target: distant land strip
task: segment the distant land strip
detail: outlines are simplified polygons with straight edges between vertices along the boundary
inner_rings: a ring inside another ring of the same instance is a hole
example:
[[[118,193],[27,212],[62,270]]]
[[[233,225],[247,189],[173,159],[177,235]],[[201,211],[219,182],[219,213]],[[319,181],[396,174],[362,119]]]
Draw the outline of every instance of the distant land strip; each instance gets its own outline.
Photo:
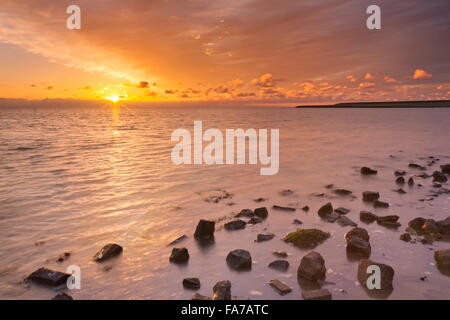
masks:
[[[331,105],[314,105],[296,106],[296,108],[450,108],[450,100],[429,100],[425,101],[410,101],[376,102],[365,102],[343,103],[339,103]]]

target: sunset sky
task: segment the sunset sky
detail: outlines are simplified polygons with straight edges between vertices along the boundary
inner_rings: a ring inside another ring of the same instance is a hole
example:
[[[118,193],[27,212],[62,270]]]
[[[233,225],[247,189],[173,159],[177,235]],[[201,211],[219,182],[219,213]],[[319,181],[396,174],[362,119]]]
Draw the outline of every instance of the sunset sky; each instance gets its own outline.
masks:
[[[163,101],[230,101],[242,103],[306,104],[331,103],[348,101],[450,99],[450,0],[421,1],[417,0],[379,1],[375,0],[158,0],[0,0],[0,98],[42,99],[49,98],[94,99],[120,98],[124,100]],[[366,26],[366,8],[372,4],[380,5],[382,12],[382,30],[368,30]],[[66,7],[74,3],[81,7],[82,30],[67,30],[66,25]]]

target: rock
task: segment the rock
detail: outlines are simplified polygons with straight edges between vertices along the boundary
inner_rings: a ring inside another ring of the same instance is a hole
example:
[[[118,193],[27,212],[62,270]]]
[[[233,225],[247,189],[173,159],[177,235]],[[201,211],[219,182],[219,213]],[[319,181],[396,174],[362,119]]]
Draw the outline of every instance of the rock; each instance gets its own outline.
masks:
[[[321,218],[325,218],[333,212],[333,208],[331,203],[329,201],[328,203],[324,205],[318,210],[318,214]]]
[[[189,256],[190,257],[187,249],[183,247],[184,248],[173,248],[171,255],[169,258],[169,261],[173,263],[185,263],[189,260]]]
[[[401,171],[397,170],[398,171],[395,171],[394,175],[397,176],[402,176],[406,175],[406,172],[405,171]]]
[[[442,165],[440,166],[441,168],[442,173],[449,174],[450,174],[450,164],[445,164],[447,165]]]
[[[378,217],[377,219],[377,223],[380,225],[390,228],[396,228],[401,226],[401,224],[397,221],[399,218],[399,216],[393,215],[391,215],[389,216]]]
[[[182,241],[188,237],[185,235],[183,235],[179,237],[168,244],[168,246],[174,245]]]
[[[345,216],[340,216],[338,220],[337,221],[339,225],[343,227],[347,226],[351,226],[356,227],[357,225],[356,223],[347,217]]]
[[[327,221],[332,223],[339,219],[340,217],[340,215],[336,212],[332,212],[331,214],[326,217]]]
[[[185,278],[182,283],[184,288],[188,289],[192,289],[195,290],[200,288],[200,280],[197,278]]]
[[[439,230],[438,226],[435,221],[436,220],[431,219],[427,219],[423,225],[422,228],[423,232],[427,234],[439,234]]]
[[[405,233],[400,236],[400,240],[407,242],[410,242],[412,239],[410,234],[409,233]]]
[[[284,295],[291,292],[292,290],[288,285],[283,282],[279,280],[273,280],[269,281],[269,283],[273,288],[277,290],[280,295]]]
[[[360,171],[362,173],[360,174],[367,175],[372,175],[377,174],[377,170],[373,170],[373,169],[366,167],[362,167]]]
[[[335,193],[339,195],[342,195],[343,196],[352,194],[352,191],[344,189],[338,189],[334,190],[334,194]]]
[[[287,189],[282,191],[281,190],[280,195],[285,196],[290,196],[294,194],[294,191],[289,189]]]
[[[102,262],[109,259],[114,257],[122,253],[123,249],[120,245],[112,243],[106,245],[99,251],[93,256],[94,260],[98,262]]]
[[[287,271],[289,267],[289,262],[285,260],[276,260],[268,264],[268,266],[269,268],[281,271]]]
[[[411,176],[408,180],[408,184],[409,186],[413,186],[414,184],[414,180]]]
[[[66,284],[68,279],[71,275],[69,274],[44,268],[43,267],[33,272],[24,280],[38,284],[51,287],[55,287]]]
[[[436,223],[439,229],[439,233],[443,234],[444,235],[450,235],[450,217],[448,217],[444,220],[439,221]]]
[[[447,182],[448,179],[447,178],[442,172],[436,171],[435,172],[434,171],[432,175],[433,177],[433,182],[438,182],[442,183]]]
[[[192,296],[191,300],[212,300],[212,298],[207,296],[202,295],[198,293],[196,293]]]
[[[423,179],[427,179],[431,177],[431,176],[426,173],[422,173],[422,174],[416,176]]]
[[[254,211],[255,215],[260,218],[262,219],[266,219],[268,215],[268,211],[266,207],[262,207],[260,208],[256,208]]]
[[[302,248],[314,248],[318,245],[323,242],[330,237],[330,233],[326,232],[316,229],[298,229],[297,231],[287,234],[283,239],[285,242],[292,243],[296,246]]]
[[[230,268],[237,270],[250,270],[252,266],[252,259],[250,254],[247,250],[238,249],[230,252],[227,257],[226,260]]]
[[[274,251],[273,254],[278,257],[285,258],[289,255],[286,252],[282,251]]]
[[[408,224],[409,227],[418,232],[422,232],[423,231],[422,227],[425,223],[426,219],[422,218],[421,216],[410,221]]]
[[[301,259],[301,262],[297,271],[297,276],[309,280],[313,281],[324,280],[326,276],[326,269],[324,260],[322,256],[318,253],[314,251],[310,252]]]
[[[246,224],[246,222],[242,220],[239,219],[239,220],[230,221],[224,225],[225,229],[230,230],[240,230],[245,228]]]
[[[263,202],[267,200],[268,199],[263,198],[259,197],[261,198],[254,199],[254,201],[260,203],[258,202]]]
[[[411,168],[422,170],[426,170],[427,169],[423,166],[419,165],[415,163],[410,163],[408,166]]]
[[[306,212],[308,212],[310,208],[309,209],[309,205],[308,207],[307,205],[303,207],[302,210]]]
[[[371,246],[369,242],[359,237],[351,237],[347,242],[347,246],[346,248],[348,256],[356,256],[359,258],[367,258],[370,256],[371,252]]]
[[[387,208],[389,207],[389,203],[378,200],[376,200],[373,202],[373,206],[376,208]]]
[[[374,222],[377,218],[377,216],[371,212],[367,211],[361,211],[360,214],[360,219],[361,221],[369,223]]]
[[[222,281],[215,284],[213,288],[214,296],[213,295],[213,300],[231,300],[231,282],[227,280],[226,281]]]
[[[264,222],[262,221],[264,220],[258,217],[252,217],[248,222],[248,224],[256,224]]]
[[[377,218],[377,221],[380,222],[385,222],[387,221],[394,222],[398,221],[399,217],[400,216],[394,215],[390,215],[386,216],[381,216]]]
[[[362,195],[363,197],[363,201],[368,202],[373,202],[380,198],[380,194],[378,192],[368,191],[364,191]]]
[[[287,211],[296,211],[296,208],[288,207],[281,206],[277,205],[273,205],[273,209]]]
[[[334,184],[329,184],[325,186],[325,188],[330,189],[332,189],[334,186]]]
[[[255,213],[250,209],[244,209],[240,211],[236,216],[237,217],[245,217],[250,218],[254,217]]]
[[[377,291],[384,291],[390,293],[393,289],[392,285],[394,274],[394,269],[388,265],[375,262],[368,259],[361,259],[359,264],[357,277],[361,285],[366,289],[375,293]],[[380,268],[381,278],[380,285],[380,289],[369,289],[367,286],[367,281],[369,277],[373,274],[374,271],[367,273],[369,266],[377,266]]]
[[[345,234],[345,239],[348,241],[353,238],[357,237],[366,240],[364,241],[369,241],[370,238],[368,233],[366,229],[358,227],[354,227],[356,228],[353,228]]]
[[[441,250],[435,251],[434,257],[436,261],[438,269],[446,274],[450,274],[450,249],[444,249],[446,250]]]
[[[324,288],[323,289],[315,290],[303,290],[302,292],[302,296],[304,300],[331,300],[332,298],[332,296],[328,289]]]
[[[400,189],[394,190],[394,191],[400,194],[406,194],[406,190],[405,192],[402,188],[398,188]]]
[[[215,222],[214,221],[202,220],[204,219],[200,220],[197,226],[195,231],[194,236],[197,240],[204,241],[213,241],[214,239]]]
[[[74,300],[71,296],[64,292],[60,292],[55,296],[50,300]]]
[[[406,184],[405,183],[405,179],[403,177],[399,177],[396,179],[396,183],[400,185]]]
[[[302,221],[298,219],[294,219],[293,224],[297,224],[298,225],[304,223]]]
[[[270,240],[274,238],[275,236],[276,235],[269,233],[271,234],[258,234],[257,237],[256,242],[261,242]]]
[[[350,210],[342,207],[340,207],[334,210],[334,211],[339,214],[342,215],[344,215],[350,212]]]

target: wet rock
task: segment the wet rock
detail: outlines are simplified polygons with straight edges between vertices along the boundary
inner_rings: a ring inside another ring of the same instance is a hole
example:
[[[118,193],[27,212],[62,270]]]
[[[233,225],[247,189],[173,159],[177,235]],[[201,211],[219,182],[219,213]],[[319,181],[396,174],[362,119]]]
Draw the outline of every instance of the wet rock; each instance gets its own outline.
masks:
[[[328,202],[320,208],[319,207],[318,214],[321,218],[325,218],[333,212],[333,208],[331,203],[329,202]]]
[[[406,175],[406,172],[404,171],[396,170],[394,173],[394,175],[398,177]]]
[[[438,269],[445,274],[450,275],[450,249],[444,249],[446,250],[441,250],[435,251],[434,257],[437,264]]]
[[[413,178],[411,176],[408,180],[408,184],[409,186],[413,186],[414,184],[415,183]]]
[[[408,223],[408,226],[417,232],[422,232],[422,227],[425,223],[426,219],[422,218],[423,217],[419,217],[412,220]]]
[[[286,242],[291,243],[300,248],[314,248],[318,245],[323,242],[330,237],[330,233],[326,232],[316,229],[298,229],[297,231],[287,234],[283,240]]]
[[[422,170],[426,170],[427,169],[423,166],[419,165],[415,163],[410,163],[408,166],[411,168]]]
[[[194,236],[197,240],[204,241],[213,241],[214,239],[215,222],[214,221],[202,220],[204,219],[200,220],[197,226],[195,231]]]
[[[372,175],[377,174],[377,170],[374,170],[370,168],[366,167],[362,167],[360,171],[362,175]]]
[[[406,194],[406,190],[405,192],[402,188],[398,188],[400,189],[394,190],[394,191],[400,194]]]
[[[169,246],[174,245],[186,239],[188,237],[185,235],[183,235],[179,237],[174,240],[167,245]]]
[[[71,296],[64,292],[60,292],[55,296],[50,300],[74,300]]]
[[[302,292],[302,296],[304,300],[331,300],[332,298],[332,296],[329,290],[325,288],[317,290],[303,290]]]
[[[375,262],[368,259],[361,259],[359,264],[357,276],[360,283],[362,287],[373,293],[382,292],[389,294],[393,289],[392,285],[394,274],[394,269],[388,265]],[[368,273],[368,268],[371,266],[378,266],[380,270],[381,281],[380,282],[380,289],[369,289],[367,286],[367,281],[369,277],[373,274],[373,271]]]
[[[221,281],[215,284],[213,288],[214,296],[213,295],[213,300],[231,300],[231,282],[227,280],[225,281]]]
[[[375,200],[373,203],[374,208],[387,208],[389,207],[389,203],[378,200]]]
[[[122,253],[123,249],[120,245],[112,243],[106,245],[99,251],[93,256],[94,260],[98,262],[102,262],[109,259],[114,257]]]
[[[309,209],[309,205],[308,207],[307,205],[303,207],[302,210],[306,212],[308,212],[310,208]]]
[[[254,211],[255,215],[260,218],[262,219],[266,219],[268,216],[268,211],[266,207],[262,207],[260,208],[256,208]]]
[[[198,293],[195,293],[191,298],[191,300],[212,300],[212,298],[207,296],[202,295]]]
[[[234,196],[233,195],[225,190],[222,190],[218,189],[220,190],[216,190],[205,192],[206,196],[204,199],[205,202],[212,203],[218,203],[222,200],[226,199],[230,199]]]
[[[366,191],[362,193],[363,199],[363,201],[368,202],[373,202],[379,199],[380,198],[380,194],[378,192],[370,191]]]
[[[225,224],[224,226],[226,230],[240,230],[245,228],[246,224],[246,222],[242,220],[238,219],[240,220],[237,220],[231,221]]]
[[[360,220],[364,222],[369,223],[374,222],[377,218],[377,216],[371,212],[367,211],[361,211],[360,214]]]
[[[57,260],[56,261],[61,263],[62,262],[66,260],[70,257],[71,253],[70,252],[66,252],[62,254],[57,258]]]
[[[189,259],[189,254],[187,249],[183,247],[184,248],[173,248],[171,255],[169,258],[169,261],[173,263],[186,263]]]
[[[281,206],[277,205],[273,205],[273,209],[285,211],[296,211],[296,208],[290,207]]]
[[[329,184],[325,186],[325,188],[330,189],[332,189],[334,186],[334,184]]]
[[[256,242],[261,242],[268,241],[274,238],[275,236],[275,235],[271,233],[269,234],[258,234],[257,237]]]
[[[182,283],[184,288],[189,289],[191,289],[196,290],[200,288],[200,280],[197,278],[185,278]]]
[[[342,207],[338,207],[340,208],[335,209],[335,213],[336,212],[339,214],[344,215],[350,212],[350,210]]]
[[[297,224],[298,225],[304,223],[302,221],[298,219],[294,219],[293,224]]]
[[[366,240],[364,241],[369,241],[370,238],[368,233],[366,229],[358,227],[354,227],[356,228],[353,228],[345,234],[345,239],[348,241],[353,238],[357,238],[356,237]]]
[[[332,223],[339,219],[340,217],[340,215],[336,212],[332,212],[331,214],[326,217],[327,221]]]
[[[336,195],[341,195],[343,196],[352,194],[352,191],[344,189],[338,189],[334,190],[334,193],[338,194]]]
[[[236,216],[237,217],[243,217],[250,218],[254,217],[255,214],[254,214],[253,210],[249,209],[244,209],[240,211]]]
[[[262,221],[264,220],[258,217],[252,217],[248,222],[248,224],[256,224],[264,222]]]
[[[371,246],[369,242],[369,236],[367,230],[360,228],[354,228],[346,233],[345,237],[347,244],[346,250],[348,257],[365,258],[369,257],[371,253]]]
[[[431,219],[427,219],[423,225],[422,228],[423,232],[427,234],[439,234],[439,230],[438,226],[435,221],[436,220]]]
[[[44,268],[40,268],[28,276],[25,280],[38,284],[51,287],[55,287],[66,284],[68,279],[71,275],[69,274]]]
[[[378,217],[376,222],[380,225],[390,228],[397,228],[401,226],[401,224],[397,221],[399,218],[399,216],[393,215],[391,215],[387,216]]]
[[[447,165],[442,165],[440,166],[441,168],[442,173],[449,174],[450,174],[450,164],[445,164]]]
[[[289,267],[289,262],[285,260],[276,260],[272,262],[268,265],[269,268],[281,271],[287,271]]]
[[[352,226],[356,227],[357,225],[356,223],[347,217],[345,216],[340,216],[338,220],[337,221],[339,225],[343,227],[348,226]]]
[[[435,172],[434,171],[432,175],[433,177],[433,182],[438,182],[442,183],[447,182],[448,179],[447,178],[442,172],[436,171]]]
[[[254,201],[260,203],[258,202],[263,202],[267,200],[268,199],[262,198],[256,198],[258,199],[254,199]]]
[[[386,216],[381,216],[377,218],[377,221],[380,222],[384,222],[389,221],[394,222],[398,221],[399,217],[400,216],[394,215],[390,215]]]
[[[404,185],[405,183],[405,179],[403,177],[399,177],[396,179],[396,183],[400,185]]]
[[[426,173],[422,173],[422,174],[416,176],[423,179],[427,179],[431,177],[431,176]]]
[[[436,223],[439,229],[439,233],[443,234],[444,235],[450,235],[450,217],[447,217],[446,219],[439,221]]]
[[[322,256],[318,253],[314,251],[310,252],[301,259],[301,262],[297,271],[297,276],[312,281],[324,280],[326,276],[326,269],[324,260]]]
[[[412,239],[410,234],[408,233],[404,233],[400,236],[400,240],[407,242],[410,242]]]
[[[284,295],[291,292],[293,290],[288,285],[283,282],[279,280],[273,280],[269,281],[269,283],[280,295]]]
[[[252,266],[252,259],[250,254],[247,250],[238,249],[230,252],[227,257],[226,260],[230,268],[237,270],[250,270]]]
[[[282,251],[276,251],[272,252],[275,256],[283,258],[285,258],[289,255],[286,252]]]

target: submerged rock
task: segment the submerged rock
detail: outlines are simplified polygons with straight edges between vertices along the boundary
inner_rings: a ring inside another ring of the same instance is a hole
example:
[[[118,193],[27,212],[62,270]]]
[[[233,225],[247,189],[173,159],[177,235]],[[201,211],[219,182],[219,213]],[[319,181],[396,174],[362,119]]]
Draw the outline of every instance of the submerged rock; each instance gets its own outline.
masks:
[[[109,259],[114,257],[122,253],[123,249],[120,245],[112,243],[106,245],[99,251],[93,256],[94,260],[98,262],[102,262]]]
[[[404,233],[400,236],[400,240],[407,242],[410,242],[412,239],[411,235],[408,233]]]
[[[273,209],[285,211],[296,211],[296,208],[290,207],[281,206],[277,205],[273,205]]]
[[[255,215],[260,218],[262,219],[266,219],[268,216],[268,211],[266,207],[262,207],[260,208],[256,208],[254,211]]]
[[[450,235],[450,216],[445,219],[440,221],[439,221],[436,223],[439,229],[439,232],[444,235]]]
[[[212,300],[212,298],[207,296],[202,295],[198,293],[195,293],[191,298],[191,300]]]
[[[248,224],[256,224],[264,222],[262,221],[264,220],[258,217],[252,217],[248,222]]]
[[[227,257],[226,260],[230,268],[237,270],[250,270],[252,266],[252,259],[250,253],[247,251],[242,249],[238,249],[230,252]]]
[[[403,177],[399,177],[396,179],[396,183],[400,185],[404,185],[405,183],[405,179]]]
[[[268,267],[272,269],[275,269],[281,271],[287,271],[289,267],[289,262],[285,260],[276,260],[268,264]]]
[[[427,169],[423,166],[419,165],[415,163],[410,163],[408,166],[411,168],[422,170],[426,170]]]
[[[304,223],[302,221],[298,219],[294,219],[293,224],[297,224],[298,225]]]
[[[422,232],[422,227],[424,224],[426,220],[427,219],[421,218],[423,217],[419,217],[412,220],[408,223],[408,226],[417,232]]]
[[[361,259],[358,267],[358,271],[357,276],[360,283],[362,287],[373,293],[382,292],[389,294],[393,289],[392,283],[393,279],[395,273],[393,268],[388,265],[375,262],[368,259]],[[378,266],[380,270],[380,277],[381,275],[380,284],[380,289],[374,288],[370,290],[367,286],[367,280],[374,272],[367,269],[371,266]]]
[[[215,221],[202,220],[204,219],[200,220],[197,226],[195,231],[194,236],[197,240],[204,241],[210,241],[214,240]]]
[[[320,208],[319,207],[318,214],[321,218],[325,218],[333,212],[333,208],[331,203],[329,202],[328,202]]]
[[[368,202],[373,202],[380,198],[380,194],[378,192],[370,191],[365,191],[362,193],[363,201]]]
[[[25,280],[38,284],[51,287],[55,287],[66,284],[68,279],[71,275],[69,274],[44,268],[42,267],[30,274]]]
[[[282,191],[281,190],[280,195],[285,196],[290,196],[294,194],[294,191],[289,189],[286,189]]]
[[[213,288],[214,296],[213,295],[213,300],[231,300],[231,282],[227,280],[223,281],[221,281],[215,284]]]
[[[327,221],[332,223],[339,219],[340,217],[340,216],[337,212],[333,212],[327,216],[326,217]]]
[[[64,292],[60,292],[55,296],[50,300],[74,300],[70,295]]]
[[[396,170],[394,173],[394,175],[400,177],[398,176],[402,176],[406,175],[406,172],[405,171]]]
[[[274,255],[278,257],[286,258],[289,255],[284,251],[276,251],[272,252],[273,254]]]
[[[326,271],[325,262],[322,256],[318,252],[312,251],[304,256],[301,260],[301,262],[297,271],[297,276],[312,281],[324,280],[326,276]]]
[[[279,280],[272,280],[268,282],[280,295],[284,295],[291,292],[292,290],[293,289],[283,282]]]
[[[182,283],[184,288],[189,289],[191,289],[196,290],[200,288],[200,280],[197,278],[185,278]]]
[[[360,214],[360,220],[364,222],[369,223],[374,222],[377,218],[377,216],[371,212],[367,211],[361,211]]]
[[[183,247],[184,248],[173,248],[171,255],[169,258],[169,261],[173,263],[185,263],[189,260],[189,256],[190,257],[187,249]]]
[[[447,164],[439,166],[441,167],[441,171],[446,174],[449,174],[450,176],[450,164]]]
[[[450,275],[450,249],[444,249],[446,250],[441,250],[435,251],[434,257],[436,261],[438,269],[445,274]]]
[[[256,242],[261,242],[270,240],[274,238],[275,236],[275,235],[271,233],[269,234],[258,234],[257,237]]]
[[[339,225],[343,227],[348,226],[352,226],[356,227],[357,225],[356,223],[347,217],[345,216],[340,216],[338,220],[337,221]]]
[[[245,228],[246,224],[246,222],[242,220],[238,219],[240,220],[235,220],[227,223],[224,225],[225,229],[230,230],[240,230]]]
[[[438,182],[442,183],[447,182],[448,179],[447,178],[442,172],[436,171],[435,172],[434,171],[432,175],[433,177],[433,182]]]
[[[373,206],[376,208],[387,208],[389,207],[389,203],[378,200],[376,200],[373,202]]]
[[[255,216],[253,215],[255,215],[253,210],[249,209],[244,209],[240,211],[236,216],[237,217],[244,217],[251,218]]]
[[[337,195],[342,195],[343,196],[352,194],[352,191],[345,189],[338,189],[334,190],[334,193],[339,194]]]
[[[314,248],[323,242],[330,237],[330,233],[326,232],[316,229],[298,229],[298,230],[290,233],[285,236],[283,240],[288,243],[292,243],[296,246],[302,248]]]
[[[304,300],[331,300],[332,298],[332,296],[329,290],[325,288],[321,288],[323,289],[315,290],[303,290],[302,292],[302,296]]]
[[[396,190],[394,190],[394,191],[400,194],[406,194],[406,191],[401,188],[400,188]]]
[[[340,207],[336,209],[335,208],[335,212],[339,214],[344,215],[350,212],[350,210],[342,207]]]
[[[361,174],[364,175],[372,175],[377,174],[377,170],[374,170],[368,167],[362,167],[360,170]]]

